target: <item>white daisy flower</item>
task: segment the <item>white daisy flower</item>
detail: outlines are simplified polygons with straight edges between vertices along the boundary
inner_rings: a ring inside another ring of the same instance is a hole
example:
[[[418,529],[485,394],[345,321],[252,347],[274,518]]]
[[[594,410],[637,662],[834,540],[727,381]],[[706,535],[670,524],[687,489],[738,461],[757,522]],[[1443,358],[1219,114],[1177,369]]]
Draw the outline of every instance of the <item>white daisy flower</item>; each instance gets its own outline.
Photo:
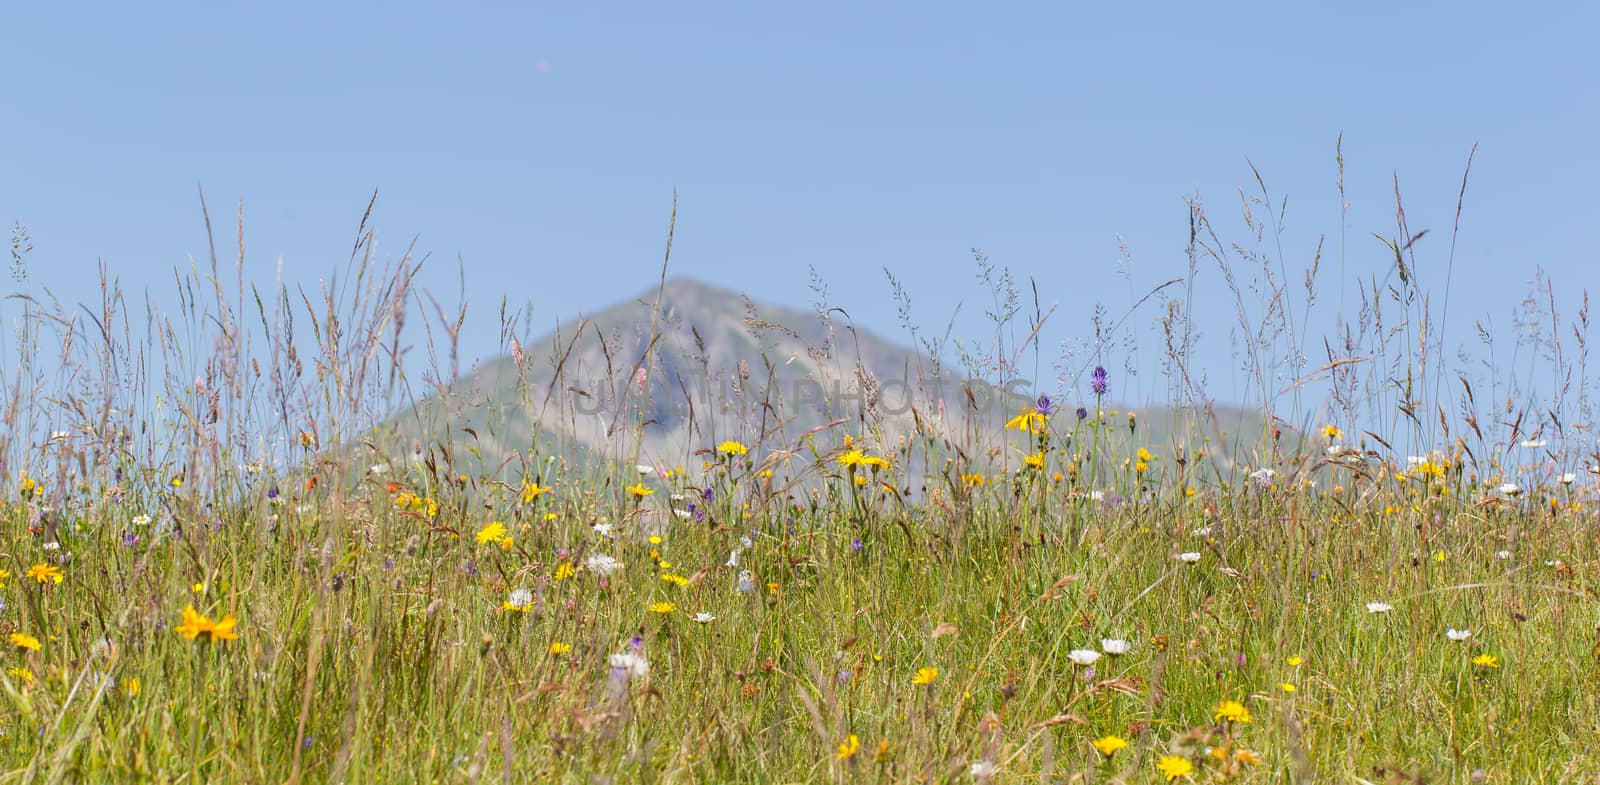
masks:
[[[1528,449],[1537,449],[1545,447],[1549,443],[1545,440],[1539,439],[1531,439],[1521,442],[1521,447]]]
[[[693,618],[694,621],[702,624],[713,622],[716,618],[713,614],[706,612],[698,612]]]
[[[613,529],[613,524],[607,523],[597,523],[592,526],[592,530],[598,535],[602,537],[607,537],[611,536]]]
[[[1383,602],[1378,602],[1369,602],[1365,605],[1366,609],[1369,613],[1388,613],[1393,609],[1391,605]]]
[[[1514,483],[1505,483],[1497,487],[1498,491],[1502,494],[1509,496],[1514,496],[1518,495],[1522,492],[1519,486]]]
[[[1201,557],[1200,552],[1184,552],[1179,554],[1177,558],[1184,563],[1195,563],[1199,561]]]
[[[1091,649],[1076,649],[1069,652],[1067,656],[1070,661],[1076,665],[1087,666],[1091,665],[1101,657],[1101,653]]]
[[[1467,629],[1459,630],[1452,628],[1447,628],[1446,636],[1449,640],[1458,642],[1468,640],[1472,635],[1471,630]]]
[[[1121,639],[1101,639],[1101,649],[1106,655],[1119,656],[1125,654],[1130,650],[1130,645],[1128,641]]]

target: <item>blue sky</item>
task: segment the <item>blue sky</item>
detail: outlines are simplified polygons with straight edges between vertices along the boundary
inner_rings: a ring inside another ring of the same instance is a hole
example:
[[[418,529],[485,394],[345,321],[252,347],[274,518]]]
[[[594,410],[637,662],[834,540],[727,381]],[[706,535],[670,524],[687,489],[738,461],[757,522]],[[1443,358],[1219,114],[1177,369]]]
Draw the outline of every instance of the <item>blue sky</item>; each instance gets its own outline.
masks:
[[[64,11],[52,4],[11,4],[1,18],[0,218],[25,223],[34,241],[34,278],[70,301],[94,297],[91,274],[102,259],[130,290],[163,293],[174,267],[206,251],[195,186],[203,184],[215,217],[244,200],[250,278],[269,283],[281,257],[289,280],[310,283],[342,267],[369,194],[376,188],[381,249],[397,254],[414,236],[431,258],[424,283],[453,296],[461,263],[470,304],[468,355],[497,352],[495,315],[502,292],[547,324],[624,299],[654,282],[674,188],[681,199],[672,271],[799,306],[813,265],[857,323],[902,339],[882,268],[893,270],[911,291],[914,320],[936,330],[963,304],[956,333],[981,337],[986,300],[975,287],[971,247],[1038,285],[1041,300],[1058,308],[1041,336],[1047,353],[1090,333],[1088,314],[1097,302],[1116,315],[1153,283],[1185,274],[1186,197],[1199,193],[1225,239],[1245,241],[1239,187],[1254,190],[1248,159],[1288,204],[1283,248],[1291,278],[1308,264],[1319,235],[1327,235],[1318,325],[1357,275],[1386,277],[1392,260],[1370,233],[1393,233],[1393,177],[1399,175],[1411,228],[1432,230],[1418,246],[1420,277],[1441,297],[1450,226],[1467,152],[1477,144],[1453,275],[1446,343],[1468,340],[1478,318],[1505,328],[1537,265],[1559,281],[1567,315],[1595,276],[1593,183],[1600,182],[1600,54],[1591,41],[1600,13],[1582,3],[1520,8],[1474,3],[1026,4],[391,4],[109,5]],[[1201,352],[1216,398],[1243,400],[1228,346],[1233,311],[1212,264],[1203,262],[1193,308],[1205,331]],[[1154,306],[1138,314],[1144,371],[1128,397],[1156,396]],[[1333,142],[1343,132],[1349,212],[1343,282],[1335,273],[1341,222]],[[1129,280],[1119,272],[1119,235],[1130,250]]]

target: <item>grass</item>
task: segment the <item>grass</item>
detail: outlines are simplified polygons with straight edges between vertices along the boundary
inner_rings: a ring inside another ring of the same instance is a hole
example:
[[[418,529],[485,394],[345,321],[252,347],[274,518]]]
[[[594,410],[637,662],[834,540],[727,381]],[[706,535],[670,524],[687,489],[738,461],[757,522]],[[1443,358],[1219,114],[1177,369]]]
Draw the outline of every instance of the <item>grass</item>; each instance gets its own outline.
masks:
[[[616,356],[615,443],[602,455],[530,438],[524,452],[496,467],[448,437],[406,444],[387,419],[422,398],[402,370],[406,322],[422,321],[427,388],[447,395],[465,305],[449,310],[411,290],[416,264],[377,264],[365,219],[343,284],[266,293],[212,264],[177,276],[180,312],[127,317],[127,300],[108,277],[101,305],[67,310],[28,281],[28,240],[18,229],[17,364],[6,371],[0,475],[6,478],[0,781],[115,782],[1572,782],[1600,769],[1594,477],[1578,468],[1589,408],[1582,390],[1587,306],[1545,343],[1518,341],[1510,360],[1490,367],[1485,410],[1433,340],[1409,230],[1386,242],[1406,274],[1372,291],[1318,372],[1301,361],[1313,307],[1316,260],[1292,321],[1271,231],[1246,216],[1260,248],[1224,243],[1196,203],[1189,287],[1208,255],[1226,273],[1264,400],[1300,419],[1263,435],[1244,462],[1216,463],[1200,435],[1144,445],[1132,416],[1091,395],[1013,427],[945,433],[919,422],[914,438],[884,439],[880,411],[792,433],[751,422],[682,455],[636,467],[647,402],[627,399],[662,347]],[[1011,378],[1047,314],[981,254],[980,276],[994,295],[994,346],[958,347],[968,369]],[[1209,402],[1188,369],[1194,329],[1180,300],[1161,315],[1173,405]],[[1527,354],[1577,366],[1549,401],[1493,369],[1521,369]],[[1096,311],[1094,361],[1139,332]],[[505,315],[517,367],[534,362],[514,335],[523,315]],[[910,297],[891,279],[903,321]]]

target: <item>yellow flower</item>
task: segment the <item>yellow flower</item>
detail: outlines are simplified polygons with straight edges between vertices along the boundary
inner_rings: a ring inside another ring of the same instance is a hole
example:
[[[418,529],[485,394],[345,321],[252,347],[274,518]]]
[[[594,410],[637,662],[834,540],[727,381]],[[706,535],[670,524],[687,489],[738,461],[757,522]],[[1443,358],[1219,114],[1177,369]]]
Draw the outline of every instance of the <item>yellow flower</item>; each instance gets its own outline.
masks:
[[[1043,452],[1030,454],[1024,457],[1024,461],[1025,465],[1032,468],[1039,469],[1043,467],[1045,461]]]
[[[969,488],[977,488],[985,486],[988,482],[983,474],[964,474],[960,476],[960,481]]]
[[[644,485],[642,481],[635,485],[626,487],[628,493],[638,499],[642,499],[654,493],[655,490]]]
[[[892,465],[888,459],[877,456],[869,456],[862,459],[863,464],[876,469],[889,469]]]
[[[60,584],[64,578],[64,572],[57,566],[40,563],[32,566],[25,572],[25,577],[34,580],[40,584]]]
[[[1296,685],[1289,682],[1280,682],[1278,686],[1285,694],[1293,694],[1296,690]]]
[[[1500,667],[1497,656],[1484,653],[1477,656],[1471,661],[1473,665],[1485,668],[1495,669]]]
[[[930,685],[938,678],[939,670],[935,667],[922,667],[917,671],[912,680],[913,685],[924,686]]]
[[[228,614],[218,621],[213,621],[202,615],[190,604],[181,611],[182,622],[174,631],[188,639],[194,640],[203,636],[210,642],[237,640],[238,636],[235,632],[236,619]]]
[[[1136,461],[1134,468],[1136,473],[1142,474],[1148,470],[1148,463],[1142,460],[1137,462]]]
[[[1047,416],[1039,412],[1034,407],[1029,407],[1007,422],[1004,427],[1005,430],[1015,430],[1036,433],[1042,432],[1047,428],[1048,422]]]
[[[1152,454],[1145,447],[1140,447],[1137,451],[1137,459],[1141,462],[1147,463],[1153,460]]]
[[[1113,755],[1118,751],[1127,747],[1129,743],[1120,737],[1115,735],[1107,735],[1091,742],[1092,746],[1096,749],[1103,755],[1109,757]]]
[[[552,642],[549,647],[549,653],[557,655],[566,653],[571,650],[571,646],[564,642],[556,641],[558,642]]]
[[[839,464],[848,468],[852,468],[865,463],[866,457],[861,451],[852,449],[844,453],[837,459]]]
[[[476,539],[479,544],[498,544],[507,537],[508,531],[504,524],[497,521],[493,521],[481,528],[476,534]]]
[[[540,496],[553,490],[547,486],[541,486],[536,482],[531,483],[524,483],[520,493],[521,502],[524,504],[531,504]]]
[[[725,441],[718,445],[717,450],[718,453],[729,457],[746,455],[749,452],[747,446],[738,441],[729,440]]]
[[[1343,432],[1338,428],[1331,424],[1329,424],[1324,427],[1323,432],[1325,439],[1331,441],[1339,439],[1343,437]]]
[[[1300,655],[1293,655],[1288,658],[1288,664],[1293,667],[1297,667],[1301,665],[1303,661]]]
[[[575,573],[575,569],[571,563],[567,562],[561,562],[554,571],[553,578],[557,582],[565,580],[572,577]]]
[[[837,758],[841,760],[849,759],[857,754],[860,749],[860,744],[859,739],[856,734],[849,734],[843,742],[838,746]]]
[[[25,685],[31,685],[34,680],[34,676],[30,669],[19,666],[8,669],[7,674],[20,681]]]
[[[1213,709],[1214,720],[1232,722],[1240,724],[1249,724],[1251,720],[1250,712],[1241,702],[1229,700],[1223,700]]]
[[[665,601],[661,601],[651,604],[648,609],[650,612],[664,615],[673,613],[676,609],[675,604]]]
[[[1190,777],[1194,772],[1194,765],[1186,758],[1168,755],[1160,758],[1157,765],[1158,770],[1163,774],[1168,782],[1181,778]]]
[[[139,678],[135,677],[130,677],[124,680],[124,692],[130,698],[138,696],[142,690],[142,684]]]
[[[663,581],[667,582],[679,587],[685,587],[689,583],[688,579],[680,575],[672,573],[663,573],[661,577]]]
[[[36,638],[26,633],[20,632],[14,632],[8,637],[11,643],[20,649],[35,651],[41,650],[42,646],[41,642]]]

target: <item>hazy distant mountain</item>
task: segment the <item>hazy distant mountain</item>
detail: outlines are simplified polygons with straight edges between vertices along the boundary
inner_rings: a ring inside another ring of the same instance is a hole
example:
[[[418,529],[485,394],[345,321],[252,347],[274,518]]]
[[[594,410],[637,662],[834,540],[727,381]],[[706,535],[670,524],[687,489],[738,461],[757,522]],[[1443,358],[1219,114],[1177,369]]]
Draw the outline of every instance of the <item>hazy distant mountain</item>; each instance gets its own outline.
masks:
[[[557,330],[520,346],[520,353],[483,364],[392,422],[392,431],[431,447],[447,446],[457,454],[475,453],[492,467],[524,461],[531,452],[646,462],[666,466],[691,465],[702,459],[694,453],[733,439],[751,446],[754,456],[801,447],[803,437],[815,431],[818,449],[832,449],[846,433],[884,448],[914,439],[931,439],[944,455],[960,449],[979,462],[1007,444],[1000,425],[1032,399],[971,380],[921,353],[849,325],[843,316],[755,302],[734,292],[694,280],[673,279],[659,293],[658,336],[645,369],[658,293],[655,288],[596,314],[568,319]],[[1259,415],[1234,408],[1203,415],[1191,410],[1142,410],[1135,441],[1156,450],[1210,436],[1214,458],[1230,463],[1237,443],[1257,444],[1264,429]],[[636,425],[643,421],[643,439],[635,444]],[[1066,418],[1077,403],[1067,401]]]

